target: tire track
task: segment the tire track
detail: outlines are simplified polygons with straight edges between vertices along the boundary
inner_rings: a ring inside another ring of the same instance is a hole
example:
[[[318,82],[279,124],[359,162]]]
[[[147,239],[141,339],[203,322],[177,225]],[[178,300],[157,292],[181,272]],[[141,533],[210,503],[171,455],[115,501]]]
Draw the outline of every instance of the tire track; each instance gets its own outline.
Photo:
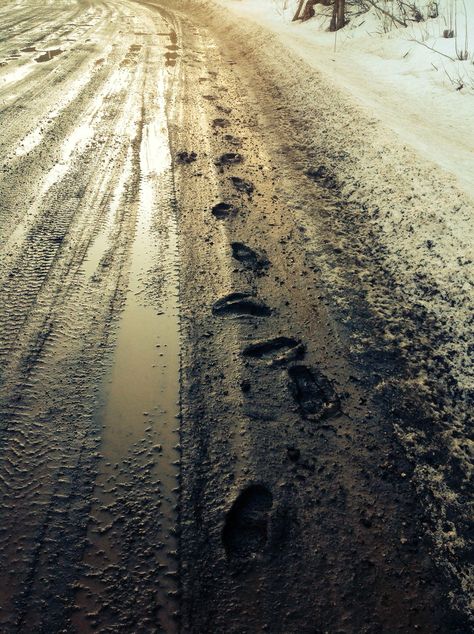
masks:
[[[38,174],[36,189],[40,192],[34,217],[28,219],[10,242],[11,257],[2,256],[4,279],[1,289],[2,371],[0,415],[1,427],[0,483],[2,518],[0,556],[8,581],[2,586],[0,621],[4,632],[59,631],[67,623],[73,606],[74,586],[81,565],[96,474],[101,429],[96,410],[101,383],[111,360],[116,322],[126,291],[128,256],[135,223],[140,171],[138,163],[123,186],[114,210],[109,211],[131,151],[137,153],[139,145],[134,126],[143,118],[141,107],[147,55],[133,31],[125,38],[127,53],[108,69],[108,80],[97,85],[96,104],[93,99],[75,100],[68,106],[78,119],[89,119],[86,142],[76,128],[56,140],[70,148],[48,181],[48,174]],[[109,213],[112,213],[112,227],[93,276],[84,276],[84,262]],[[53,136],[43,136],[34,152],[41,153]],[[148,14],[138,20],[152,27]],[[79,143],[68,144],[67,139],[76,134]],[[156,474],[152,475],[148,486],[153,488]],[[107,42],[113,30],[103,33]]]

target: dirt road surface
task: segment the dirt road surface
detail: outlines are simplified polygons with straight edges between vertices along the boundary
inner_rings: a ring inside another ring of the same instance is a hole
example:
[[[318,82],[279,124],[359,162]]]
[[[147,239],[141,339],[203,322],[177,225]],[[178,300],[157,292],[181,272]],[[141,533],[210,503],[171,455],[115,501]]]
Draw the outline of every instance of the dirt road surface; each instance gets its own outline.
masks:
[[[403,305],[379,249],[301,134],[300,122],[290,100],[261,68],[252,46],[227,31],[205,5],[124,0],[7,0],[0,8],[0,488],[1,632],[16,632],[322,633],[469,632],[465,562],[469,557],[465,475],[442,441],[428,435],[419,452],[409,452],[395,433],[397,426],[420,429],[452,415],[442,372],[421,386],[413,369],[424,365],[440,332],[409,303]],[[446,476],[451,506],[413,478],[420,452]],[[441,506],[447,534],[456,523],[458,542],[450,549],[437,538]]]

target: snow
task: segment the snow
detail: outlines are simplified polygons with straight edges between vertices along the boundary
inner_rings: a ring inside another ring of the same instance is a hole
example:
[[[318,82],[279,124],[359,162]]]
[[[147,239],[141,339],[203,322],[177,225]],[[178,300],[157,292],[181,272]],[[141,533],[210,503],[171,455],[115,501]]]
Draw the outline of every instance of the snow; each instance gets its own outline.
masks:
[[[286,6],[278,0],[220,0],[221,4],[236,14],[268,29],[286,47],[344,91],[349,91],[359,104],[372,113],[388,128],[394,131],[403,143],[408,144],[428,160],[435,162],[444,170],[454,176],[467,194],[474,197],[474,4],[469,3],[466,17],[461,7],[456,20],[458,37],[449,39],[443,38],[443,32],[449,25],[449,0],[440,0],[440,17],[384,32],[384,21],[372,11],[351,19],[349,25],[336,34],[327,32],[328,23],[327,11],[321,7],[315,18],[304,23],[291,21],[296,1]],[[470,54],[468,61],[458,61],[456,51],[467,49]],[[466,27],[468,35],[463,34]]]

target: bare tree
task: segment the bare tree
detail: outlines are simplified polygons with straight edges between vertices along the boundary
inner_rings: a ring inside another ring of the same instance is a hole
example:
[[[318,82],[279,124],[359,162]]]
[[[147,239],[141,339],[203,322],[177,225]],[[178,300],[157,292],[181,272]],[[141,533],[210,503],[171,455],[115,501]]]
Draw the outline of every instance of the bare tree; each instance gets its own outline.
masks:
[[[340,29],[345,25],[345,0],[299,0],[298,6],[292,21],[300,20],[305,21],[311,18],[316,14],[314,9],[315,5],[319,4],[326,7],[333,5],[333,13],[330,26],[330,30],[333,31]]]
[[[334,0],[334,4],[332,17],[329,29],[331,31],[336,31],[345,26],[345,0]]]
[[[301,18],[300,17],[301,11],[302,11],[305,0],[299,0],[298,6],[296,11],[293,17],[293,21],[296,21]]]

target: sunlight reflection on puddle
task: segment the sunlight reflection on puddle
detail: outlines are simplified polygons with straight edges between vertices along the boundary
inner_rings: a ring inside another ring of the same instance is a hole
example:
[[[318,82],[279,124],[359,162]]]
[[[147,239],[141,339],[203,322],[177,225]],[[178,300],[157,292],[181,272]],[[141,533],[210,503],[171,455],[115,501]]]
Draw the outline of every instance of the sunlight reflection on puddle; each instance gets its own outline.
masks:
[[[62,49],[54,49],[52,50],[45,51],[45,52],[35,59],[36,62],[41,63],[49,61],[55,57],[59,55],[64,52]]]

